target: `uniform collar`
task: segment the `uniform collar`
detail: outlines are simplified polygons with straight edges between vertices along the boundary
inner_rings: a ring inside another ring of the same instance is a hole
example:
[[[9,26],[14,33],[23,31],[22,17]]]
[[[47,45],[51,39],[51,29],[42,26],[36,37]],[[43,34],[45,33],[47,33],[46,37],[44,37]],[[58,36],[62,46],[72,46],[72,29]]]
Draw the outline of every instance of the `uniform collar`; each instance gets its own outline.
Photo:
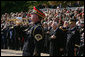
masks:
[[[40,24],[42,23],[39,21],[35,23],[35,25]]]

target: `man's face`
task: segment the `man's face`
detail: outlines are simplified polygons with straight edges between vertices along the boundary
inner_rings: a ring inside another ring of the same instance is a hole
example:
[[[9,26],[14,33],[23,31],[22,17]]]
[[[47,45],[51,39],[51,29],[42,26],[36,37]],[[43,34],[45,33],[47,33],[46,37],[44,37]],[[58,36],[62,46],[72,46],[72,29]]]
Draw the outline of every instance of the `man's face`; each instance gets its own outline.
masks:
[[[81,27],[84,27],[84,24],[81,24]]]
[[[57,28],[57,24],[56,26],[53,22],[51,26],[54,30]]]
[[[70,27],[71,28],[76,26],[76,23],[74,22],[69,25]]]
[[[32,14],[31,17],[31,21],[33,22],[37,22],[35,21],[39,18],[38,17],[36,14]]]

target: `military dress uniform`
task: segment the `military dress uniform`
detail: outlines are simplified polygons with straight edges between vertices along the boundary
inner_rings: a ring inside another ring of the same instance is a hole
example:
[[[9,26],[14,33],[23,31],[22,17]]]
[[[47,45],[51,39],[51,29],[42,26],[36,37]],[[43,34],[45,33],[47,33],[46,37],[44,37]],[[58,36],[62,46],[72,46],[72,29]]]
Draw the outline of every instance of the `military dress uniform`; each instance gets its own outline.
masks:
[[[24,44],[23,49],[23,56],[40,56],[41,51],[42,53],[43,47],[44,41],[43,43],[44,36],[44,32],[42,31],[44,31],[40,21],[37,22],[33,25],[35,26],[32,26],[30,30],[27,31],[27,40]],[[45,16],[40,10],[35,7],[34,6],[34,10],[33,13],[39,15],[37,16],[44,17]]]

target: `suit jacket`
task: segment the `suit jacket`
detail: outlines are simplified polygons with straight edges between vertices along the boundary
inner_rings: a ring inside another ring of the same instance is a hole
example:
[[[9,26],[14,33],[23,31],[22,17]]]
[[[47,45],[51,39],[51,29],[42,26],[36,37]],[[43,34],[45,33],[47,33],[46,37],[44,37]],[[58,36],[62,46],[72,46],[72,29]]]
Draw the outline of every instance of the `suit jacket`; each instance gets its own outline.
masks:
[[[68,30],[67,37],[66,50],[68,55],[70,56],[74,56],[74,48],[78,48],[78,47],[80,44],[80,34],[76,27],[71,30]],[[76,45],[77,45],[77,46],[76,47]]]
[[[75,44],[80,45],[80,34],[76,27],[74,29],[70,30],[69,29],[67,36],[68,34],[67,39],[67,46],[70,48],[74,48],[75,46]]]
[[[64,34],[62,30],[58,28],[55,32],[51,30],[51,35],[55,35],[57,37],[54,39],[50,39],[50,50],[49,51],[51,56],[60,56],[60,48],[64,48],[65,46],[65,39]]]
[[[51,35],[55,35],[57,37],[54,39],[50,39],[52,43],[54,43],[57,48],[64,48],[65,46],[65,41],[64,32],[60,29],[58,28],[55,32],[51,32]]]

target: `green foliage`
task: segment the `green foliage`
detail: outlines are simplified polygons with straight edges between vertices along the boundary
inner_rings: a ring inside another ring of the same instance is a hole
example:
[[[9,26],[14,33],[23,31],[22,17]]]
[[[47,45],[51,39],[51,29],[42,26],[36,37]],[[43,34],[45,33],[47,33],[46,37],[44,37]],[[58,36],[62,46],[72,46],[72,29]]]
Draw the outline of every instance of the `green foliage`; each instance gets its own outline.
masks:
[[[66,8],[67,4],[71,3],[73,6],[75,2],[76,3],[78,1],[1,1],[1,14],[13,12],[15,12],[28,11],[29,9],[33,9],[33,6],[45,5],[43,6],[48,7],[50,5],[56,5],[57,6],[61,3],[64,8],[65,6]],[[83,5],[84,5],[84,1],[80,1],[80,4]]]

